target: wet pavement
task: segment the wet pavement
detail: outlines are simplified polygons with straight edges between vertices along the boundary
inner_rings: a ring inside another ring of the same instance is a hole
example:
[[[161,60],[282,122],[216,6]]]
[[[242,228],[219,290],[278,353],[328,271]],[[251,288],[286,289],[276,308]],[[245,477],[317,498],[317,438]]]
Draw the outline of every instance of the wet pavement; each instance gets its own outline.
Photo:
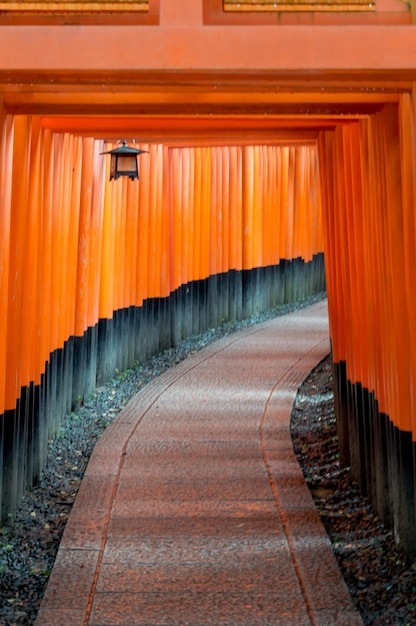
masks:
[[[317,363],[330,352],[326,301],[241,331],[210,345],[154,380],[134,398],[107,429],[93,453],[68,522],[35,626],[357,626],[363,624],[353,605],[293,451],[290,435],[290,414],[297,389]]]

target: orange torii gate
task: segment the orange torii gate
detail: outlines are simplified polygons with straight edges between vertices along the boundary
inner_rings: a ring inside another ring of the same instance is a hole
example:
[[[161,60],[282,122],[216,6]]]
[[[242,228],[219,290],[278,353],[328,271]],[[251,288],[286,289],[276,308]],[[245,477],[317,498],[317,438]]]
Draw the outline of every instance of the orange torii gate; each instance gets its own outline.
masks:
[[[112,371],[227,316],[241,316],[280,300],[277,286],[283,275],[291,298],[321,287],[322,252],[325,262],[342,452],[382,516],[394,524],[397,538],[413,556],[416,552],[415,493],[416,386],[415,265],[415,107],[416,41],[411,6],[400,0],[372,2],[240,2],[217,0],[150,0],[137,3],[0,3],[0,320],[0,408],[4,435],[3,513],[15,506],[27,480],[39,472],[48,433],[58,425],[51,420]],[[106,160],[99,154],[119,138],[131,138],[150,152],[140,158],[141,183],[107,183]],[[65,385],[45,395],[42,390],[50,371],[65,375]],[[113,347],[114,325],[125,330],[125,340]],[[138,323],[152,329],[145,342],[137,336]],[[36,435],[36,456],[26,434],[28,429]],[[65,347],[69,347],[80,366],[74,367]],[[214,294],[228,294],[213,307]]]

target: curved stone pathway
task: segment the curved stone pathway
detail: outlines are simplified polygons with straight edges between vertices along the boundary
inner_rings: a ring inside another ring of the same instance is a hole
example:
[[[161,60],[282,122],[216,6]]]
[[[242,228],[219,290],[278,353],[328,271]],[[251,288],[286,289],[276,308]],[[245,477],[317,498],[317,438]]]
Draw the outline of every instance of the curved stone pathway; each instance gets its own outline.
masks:
[[[212,344],[156,379],[135,397],[108,428],[94,450],[64,534],[36,626],[357,626],[363,624],[351,601],[293,451],[289,428],[290,411],[299,385],[329,350],[327,304],[323,302],[241,331]]]

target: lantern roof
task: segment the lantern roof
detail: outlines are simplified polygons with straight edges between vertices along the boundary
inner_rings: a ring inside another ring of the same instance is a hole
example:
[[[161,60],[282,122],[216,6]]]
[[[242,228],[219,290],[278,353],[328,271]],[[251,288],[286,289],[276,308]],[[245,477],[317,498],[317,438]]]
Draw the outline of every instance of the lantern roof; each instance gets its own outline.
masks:
[[[138,155],[142,153],[148,153],[148,151],[134,148],[127,146],[127,142],[123,139],[122,145],[109,151],[103,152],[100,154],[107,154],[134,155]]]

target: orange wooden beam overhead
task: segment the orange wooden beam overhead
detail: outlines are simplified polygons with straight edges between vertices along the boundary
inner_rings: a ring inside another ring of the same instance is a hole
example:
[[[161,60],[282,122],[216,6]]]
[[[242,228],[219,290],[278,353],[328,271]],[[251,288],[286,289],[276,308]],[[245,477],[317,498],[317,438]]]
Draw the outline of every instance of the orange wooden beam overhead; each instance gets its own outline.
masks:
[[[416,68],[370,69],[365,65],[360,69],[347,70],[329,66],[325,69],[260,69],[256,70],[228,68],[220,69],[215,66],[200,70],[188,68],[180,69],[153,69],[143,68],[114,70],[102,68],[95,70],[90,68],[76,71],[66,68],[46,69],[42,70],[31,67],[11,70],[3,67],[0,58],[0,85],[17,92],[56,92],[58,84],[61,92],[95,90],[103,92],[116,88],[124,92],[139,93],[159,91],[174,92],[183,90],[208,93],[234,92],[243,94],[252,91],[271,92],[275,94],[290,93],[312,93],[324,87],[324,91],[353,93],[397,90],[398,86],[410,88],[416,77]]]
[[[416,27],[409,25],[392,27],[388,25],[362,26],[286,26],[278,29],[274,26],[264,26],[260,29],[249,26],[229,27],[192,25],[187,26],[167,25],[138,27],[134,26],[65,26],[0,26],[0,70],[15,72],[26,70],[37,72],[70,71],[75,76],[80,72],[159,70],[209,70],[258,71],[262,70],[283,71],[320,71],[343,70],[353,72],[364,70],[414,70],[416,66]]]
[[[182,116],[112,117],[52,116],[42,116],[41,121],[42,126],[56,132],[69,132],[75,135],[92,136],[113,141],[122,138],[134,139],[141,142],[188,143],[218,144],[222,142],[239,144],[259,142],[271,144],[306,143],[315,141],[320,130],[333,128],[340,123],[347,123],[358,120],[359,116],[291,116],[253,116]]]
[[[145,141],[194,143],[196,138],[203,143],[218,143],[219,136],[226,143],[315,141],[317,131],[332,128],[337,124],[372,114],[388,103],[398,103],[401,92],[411,90],[411,83],[407,72],[395,73],[383,72],[381,76],[367,73],[357,74],[351,82],[349,76],[339,72],[310,75],[307,81],[304,73],[278,75],[268,72],[160,72],[105,74],[94,76],[88,73],[75,77],[65,72],[51,75],[40,74],[35,82],[29,83],[30,75],[26,72],[0,75],[3,80],[3,104],[7,112],[15,114],[33,114],[43,117],[43,125],[57,131],[115,140],[121,136]]]
[[[247,86],[245,90],[215,90],[179,87],[174,90],[161,86],[152,90],[144,89],[140,92],[121,87],[116,89],[111,84],[99,90],[88,89],[73,91],[60,87],[54,91],[40,91],[6,90],[3,100],[4,105],[9,112],[17,114],[22,113],[61,115],[71,115],[75,114],[88,115],[100,114],[137,116],[158,115],[242,115],[336,115],[367,114],[373,112],[375,107],[388,103],[397,103],[399,99],[398,90],[380,89],[370,89],[341,91],[322,88],[314,92],[273,90],[271,87],[267,92],[261,87]]]

